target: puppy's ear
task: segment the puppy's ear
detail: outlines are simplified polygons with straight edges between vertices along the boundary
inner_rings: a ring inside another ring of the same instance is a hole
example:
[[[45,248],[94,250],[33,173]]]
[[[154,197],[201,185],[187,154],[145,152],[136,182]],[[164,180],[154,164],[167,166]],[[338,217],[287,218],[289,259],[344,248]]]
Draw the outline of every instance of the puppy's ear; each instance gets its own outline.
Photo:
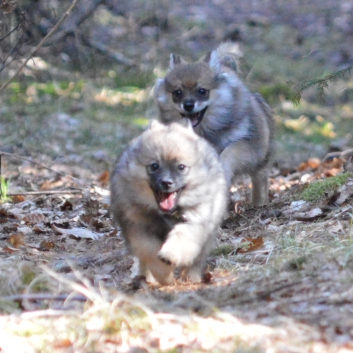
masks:
[[[170,70],[174,69],[176,65],[185,64],[187,64],[187,61],[183,58],[181,56],[171,53],[170,56],[170,64],[169,68]]]
[[[204,62],[209,65],[209,66],[216,74],[221,73],[221,60],[217,51],[218,50],[213,50],[205,55],[205,57],[201,60]]]

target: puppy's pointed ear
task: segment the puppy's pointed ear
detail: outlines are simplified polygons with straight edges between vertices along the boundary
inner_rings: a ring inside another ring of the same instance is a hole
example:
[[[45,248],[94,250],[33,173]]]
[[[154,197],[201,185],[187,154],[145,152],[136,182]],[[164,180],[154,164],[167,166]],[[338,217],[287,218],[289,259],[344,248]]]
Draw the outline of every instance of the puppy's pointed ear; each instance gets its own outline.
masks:
[[[178,55],[171,53],[170,56],[170,67],[169,65],[170,70],[174,69],[176,65],[182,64],[186,64],[188,62],[185,59]]]
[[[189,130],[193,131],[193,127],[191,122],[190,119],[186,118],[182,118],[179,122],[180,122],[180,124]]]
[[[204,62],[209,65],[210,68],[217,73],[220,73],[221,71],[221,61],[218,53],[217,50],[213,50],[205,55],[205,57],[201,60]]]

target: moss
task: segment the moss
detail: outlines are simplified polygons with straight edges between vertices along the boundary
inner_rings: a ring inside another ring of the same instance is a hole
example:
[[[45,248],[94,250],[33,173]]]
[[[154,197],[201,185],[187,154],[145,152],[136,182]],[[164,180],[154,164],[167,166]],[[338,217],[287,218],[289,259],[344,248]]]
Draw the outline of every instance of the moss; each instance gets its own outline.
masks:
[[[228,244],[225,244],[218,247],[211,252],[211,255],[215,256],[219,256],[224,255],[222,256],[227,256],[229,255],[235,250],[234,247]]]
[[[301,193],[300,198],[306,201],[311,202],[319,201],[320,199],[324,198],[327,193],[331,191],[334,191],[346,183],[348,179],[353,177],[353,173],[347,172],[336,176],[319,181],[316,181],[308,185],[306,189]]]
[[[298,271],[302,270],[305,263],[307,263],[308,260],[306,256],[305,255],[290,260],[285,264],[284,269],[288,271]]]
[[[284,98],[288,100],[292,100],[294,94],[291,90],[289,86],[290,85],[277,83],[275,84],[262,86],[259,90],[259,92],[270,105],[272,105],[278,102],[280,96],[284,96]]]

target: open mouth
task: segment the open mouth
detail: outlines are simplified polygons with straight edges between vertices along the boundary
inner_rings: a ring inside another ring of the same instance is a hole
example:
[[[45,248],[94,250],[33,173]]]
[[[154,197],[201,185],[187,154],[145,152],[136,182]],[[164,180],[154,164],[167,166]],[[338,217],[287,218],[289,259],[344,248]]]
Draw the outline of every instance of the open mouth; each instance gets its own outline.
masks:
[[[186,118],[190,119],[191,122],[193,127],[194,127],[198,126],[201,122],[203,118],[208,107],[207,105],[204,109],[196,113],[181,113],[182,117],[186,117]]]
[[[182,190],[182,188],[173,192],[162,192],[158,191],[154,192],[155,197],[158,205],[161,211],[169,213],[171,213],[175,211],[178,205],[178,202],[179,196]]]

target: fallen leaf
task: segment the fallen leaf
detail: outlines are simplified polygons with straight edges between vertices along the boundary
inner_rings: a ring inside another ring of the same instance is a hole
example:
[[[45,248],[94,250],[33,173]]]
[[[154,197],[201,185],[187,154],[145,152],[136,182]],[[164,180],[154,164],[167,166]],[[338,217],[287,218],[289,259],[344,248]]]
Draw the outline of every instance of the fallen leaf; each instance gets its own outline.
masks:
[[[2,251],[6,253],[11,253],[9,254],[16,252],[20,250],[9,246],[4,246],[6,247],[2,248]]]
[[[68,348],[72,346],[72,341],[69,339],[60,339],[62,340],[58,340],[54,342],[53,346],[57,349]]]
[[[32,213],[27,215],[22,218],[21,217],[21,221],[24,221],[26,223],[40,223],[46,220],[46,216],[41,213]]]
[[[110,175],[109,171],[105,171],[99,176],[98,180],[102,186],[105,186],[109,184],[110,176]]]
[[[22,227],[18,227],[18,231],[23,233],[24,234],[30,234],[32,233],[32,229],[30,227],[24,226],[20,226]]]
[[[309,158],[308,161],[301,163],[297,169],[299,171],[303,171],[310,168],[314,170],[319,168],[320,164],[320,159],[316,158]]]
[[[63,211],[72,210],[73,208],[73,207],[72,203],[67,200],[65,200],[65,202],[60,206],[60,210]]]
[[[332,195],[328,201],[328,205],[340,206],[348,199],[353,196],[353,181],[348,181],[347,183],[339,187],[336,192]]]
[[[322,165],[324,168],[331,169],[338,169],[342,168],[342,167],[344,163],[344,159],[335,157],[331,160],[327,160],[322,163]]]
[[[324,171],[323,176],[324,177],[328,178],[331,177],[338,175],[341,171],[341,168],[337,169],[338,168],[330,168],[332,169],[328,169]]]
[[[240,214],[244,213],[244,208],[241,201],[237,201],[239,202],[235,202],[234,206],[234,210],[235,214]]]
[[[86,215],[94,216],[98,216],[99,214],[99,202],[97,199],[90,197],[85,201],[84,206],[84,207]]]
[[[342,224],[338,223],[334,225],[328,227],[328,231],[332,233],[337,233],[335,234],[342,233],[343,235],[344,231],[344,228],[343,230]]]
[[[25,201],[25,197],[22,195],[15,195],[13,196],[12,197],[12,202],[15,204]]]
[[[297,200],[299,201],[294,201],[288,206],[283,207],[280,211],[281,212],[285,215],[288,216],[295,213],[299,211],[302,211],[306,209],[311,206],[305,201],[303,200]]]
[[[311,210],[306,212],[299,212],[294,214],[293,217],[294,219],[302,221],[310,221],[314,220],[320,216],[324,215],[322,209],[318,208],[315,208]]]
[[[94,228],[99,229],[104,227],[103,221],[99,219],[91,216],[91,215],[82,214],[81,216],[80,214],[80,220],[83,225],[86,226]]]
[[[43,251],[48,251],[54,248],[55,246],[54,242],[45,240],[41,241],[41,242],[39,246],[39,249]]]
[[[38,225],[34,225],[32,229],[34,233],[39,234],[43,233],[47,230],[45,226],[41,224],[36,224]]]
[[[15,248],[18,248],[25,243],[24,238],[24,234],[21,232],[13,234],[8,238],[8,242]]]
[[[83,228],[79,228],[65,229],[59,228],[53,224],[51,228],[58,233],[63,235],[72,236],[76,238],[83,238],[96,240],[105,235],[102,233],[93,232],[87,229]]]
[[[202,277],[202,282],[206,284],[210,284],[212,279],[212,275],[211,273],[207,271],[207,272],[204,273]]]
[[[261,238],[246,238],[242,239],[241,243],[239,245],[239,249],[238,247],[237,253],[246,253],[252,251],[254,251],[260,248],[264,245],[264,240],[261,236]]]
[[[3,231],[8,233],[17,232],[18,230],[18,225],[16,224],[9,224],[11,225],[7,225],[3,227]]]

